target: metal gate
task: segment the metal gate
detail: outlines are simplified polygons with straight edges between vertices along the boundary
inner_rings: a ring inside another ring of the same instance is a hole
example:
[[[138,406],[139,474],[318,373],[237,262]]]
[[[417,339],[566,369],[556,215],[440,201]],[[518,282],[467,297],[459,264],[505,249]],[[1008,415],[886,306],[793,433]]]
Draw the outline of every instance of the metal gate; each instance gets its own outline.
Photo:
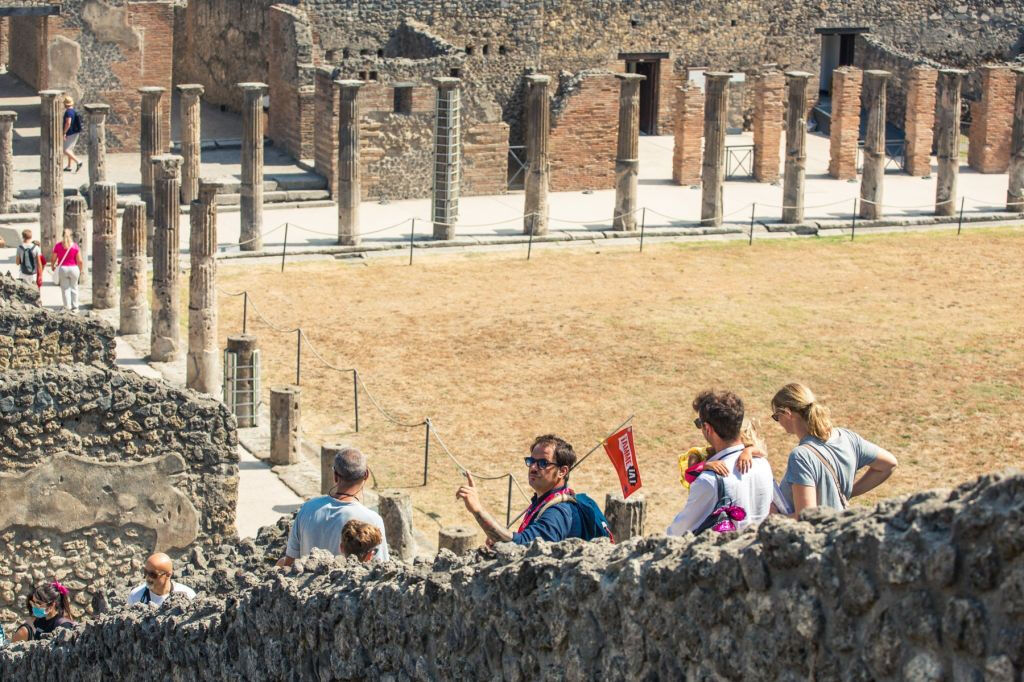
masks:
[[[258,426],[261,403],[261,390],[260,351],[257,349],[252,352],[252,364],[238,364],[239,354],[230,350],[225,350],[223,363],[224,373],[223,393],[226,406],[235,415],[239,429]]]

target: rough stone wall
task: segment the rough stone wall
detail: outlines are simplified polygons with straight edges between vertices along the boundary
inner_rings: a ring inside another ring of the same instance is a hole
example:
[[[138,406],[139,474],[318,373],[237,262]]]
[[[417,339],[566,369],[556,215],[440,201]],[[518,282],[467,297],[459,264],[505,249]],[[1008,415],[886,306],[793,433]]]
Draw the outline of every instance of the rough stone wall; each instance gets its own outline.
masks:
[[[40,306],[40,296],[39,289],[14,278],[9,273],[5,275],[0,275],[0,301],[5,301],[9,303],[20,303],[36,306]]]
[[[798,522],[775,517],[742,534],[644,538],[613,546],[605,542],[536,543],[527,549],[508,545],[460,559],[444,551],[433,563],[372,565],[334,559],[320,551],[289,569],[256,572],[229,599],[203,598],[191,603],[173,597],[163,609],[117,609],[91,625],[58,635],[55,641],[12,646],[0,652],[0,665],[11,682],[59,679],[61,667],[85,679],[105,679],[130,669],[136,679],[476,679],[482,676],[505,679],[994,680],[1015,682],[1024,666],[1024,475],[989,475],[951,491],[934,491],[841,513],[817,509]]]
[[[936,108],[936,86],[938,74],[936,69],[925,66],[916,66],[911,71],[906,83],[906,113],[904,126],[906,138],[906,172],[911,175],[923,177],[931,174],[931,156],[934,139],[934,124]]]
[[[605,71],[586,71],[574,77],[561,77],[553,100],[549,144],[549,157],[551,161],[551,191],[578,191],[586,189],[606,189],[614,187],[614,171],[617,137],[619,94],[619,83],[612,73]]]
[[[673,181],[680,185],[698,185],[701,181],[702,147],[703,137],[703,120],[705,99],[703,91],[695,82],[688,81],[676,90],[677,102],[675,112],[673,165]]]
[[[31,304],[14,302],[5,297],[0,299],[0,370],[52,367],[73,363],[97,364],[106,367],[113,367],[115,363],[115,344],[113,327],[97,318],[88,318],[65,311],[52,312]]]
[[[830,135],[830,153],[829,174],[837,179],[849,180],[857,178],[857,148],[859,135],[861,111],[861,92],[864,72],[855,67],[840,67],[833,72]]]
[[[971,124],[969,138],[968,163],[971,168],[982,173],[1004,173],[1008,167],[1014,110],[1015,92],[1015,77],[1012,70],[1006,67],[987,66],[982,69],[980,101],[970,102]]]
[[[9,17],[0,17],[0,68],[6,69],[9,62],[9,32],[10,28],[9,21]]]
[[[45,76],[41,71],[43,46],[46,42],[47,24],[47,19],[42,17],[24,16],[11,16],[10,21],[10,33],[12,40],[8,48],[10,56],[9,71],[35,90],[44,90]]]
[[[10,623],[23,616],[23,599],[34,584],[56,576],[76,592],[77,605],[90,612],[92,595],[113,583],[121,586],[138,583],[140,562],[156,548],[178,555],[191,546],[215,546],[233,539],[237,489],[237,438],[234,418],[221,403],[144,378],[132,372],[87,365],[62,365],[56,368],[0,372],[0,500],[0,529],[0,622]]]
[[[922,66],[938,69],[944,67],[939,62],[901,50],[868,35],[859,34],[856,39],[854,51],[855,56],[854,65],[862,69],[878,69],[888,71],[892,74],[886,84],[886,117],[888,122],[899,128],[904,126],[906,120],[909,91],[915,68]]]
[[[754,178],[759,182],[775,182],[779,179],[780,169],[780,148],[784,117],[786,84],[784,75],[777,71],[767,71],[758,77],[755,87],[755,101],[753,121],[754,155],[753,166]]]

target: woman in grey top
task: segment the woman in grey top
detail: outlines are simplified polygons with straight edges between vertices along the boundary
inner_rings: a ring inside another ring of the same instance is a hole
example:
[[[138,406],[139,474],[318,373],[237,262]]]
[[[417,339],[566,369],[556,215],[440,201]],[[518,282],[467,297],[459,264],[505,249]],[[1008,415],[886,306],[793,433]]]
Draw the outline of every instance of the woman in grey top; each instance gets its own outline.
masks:
[[[790,383],[778,391],[772,399],[772,418],[789,433],[798,437],[799,443],[789,454],[787,468],[780,485],[783,496],[792,509],[794,519],[805,509],[821,506],[842,510],[846,508],[849,498],[863,494],[875,488],[889,478],[897,465],[897,460],[891,453],[849,430],[833,426],[828,408],[818,402],[810,388],[798,383]],[[855,480],[857,471],[865,467],[867,471]]]

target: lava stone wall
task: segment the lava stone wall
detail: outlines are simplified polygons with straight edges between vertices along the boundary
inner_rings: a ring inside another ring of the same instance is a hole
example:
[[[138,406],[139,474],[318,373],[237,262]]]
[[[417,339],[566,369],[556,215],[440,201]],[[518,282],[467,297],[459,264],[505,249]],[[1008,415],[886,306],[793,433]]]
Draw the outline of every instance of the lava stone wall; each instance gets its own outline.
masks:
[[[35,305],[13,302],[5,297],[0,299],[0,372],[15,369],[50,367],[73,363],[97,364],[106,367],[113,367],[115,363],[115,349],[114,330],[110,325],[96,318],[89,318],[66,311],[48,311]]]
[[[888,71],[892,74],[887,83],[886,90],[886,117],[888,122],[900,129],[904,128],[908,89],[912,69],[916,66],[925,66],[943,69],[943,65],[935,61],[902,51],[885,44],[868,36],[860,35],[856,41],[854,53],[856,66],[863,69],[878,69]]]
[[[40,296],[39,289],[35,286],[29,285],[7,274],[5,275],[0,275],[0,301],[11,303],[20,303],[35,306],[40,306]]]
[[[51,642],[16,645],[0,652],[0,668],[11,682],[58,679],[62,669],[86,679],[105,679],[130,669],[135,679],[509,679],[979,680],[1017,681],[1024,662],[1024,474],[1012,475],[989,475],[951,491],[935,491],[840,513],[818,509],[796,522],[776,516],[742,534],[641,538],[615,546],[602,542],[537,543],[527,548],[506,545],[462,559],[443,551],[434,562],[362,564],[317,552],[288,569],[261,571],[225,600],[203,597],[192,603],[173,596],[163,609],[118,609]]]

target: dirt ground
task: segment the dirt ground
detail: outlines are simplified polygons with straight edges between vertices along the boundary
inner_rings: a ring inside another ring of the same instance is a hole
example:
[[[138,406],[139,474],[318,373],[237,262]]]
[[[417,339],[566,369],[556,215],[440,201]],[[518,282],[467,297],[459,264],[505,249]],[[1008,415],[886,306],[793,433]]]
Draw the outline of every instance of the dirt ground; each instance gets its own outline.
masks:
[[[893,451],[901,462],[893,480],[857,504],[926,488],[947,487],[983,472],[1018,464],[1024,440],[1024,230],[992,229],[953,234],[921,233],[841,239],[806,239],[757,242],[649,245],[643,253],[589,250],[535,250],[530,263],[519,254],[433,255],[408,268],[402,260],[289,264],[283,275],[276,265],[220,268],[221,288],[250,291],[259,312],[283,328],[302,326],[314,347],[333,365],[357,368],[378,401],[400,419],[416,423],[429,416],[450,449],[471,470],[496,477],[511,471],[526,489],[524,458],[533,436],[551,431],[567,438],[581,455],[633,413],[644,493],[649,501],[648,532],[660,532],[686,501],[678,480],[677,455],[702,439],[692,425],[691,398],[704,387],[726,387],[739,393],[762,427],[776,480],[795,441],[770,420],[769,400],[776,389],[793,379],[806,382],[830,408],[836,422]],[[317,441],[351,442],[369,452],[378,487],[407,489],[413,496],[417,525],[431,536],[439,525],[474,525],[454,496],[461,476],[436,442],[431,442],[429,484],[423,487],[424,427],[401,428],[384,419],[362,392],[359,434],[352,432],[352,375],[324,369],[308,346],[302,352],[302,410],[304,431]],[[264,387],[294,382],[296,334],[274,333],[250,311],[249,322],[263,349]],[[619,486],[606,455],[599,449],[572,477],[572,486],[602,501]],[[223,337],[241,330],[241,299],[220,297],[220,329]],[[508,481],[481,482],[484,499],[496,516],[505,517]],[[513,516],[526,505],[517,491],[513,498]]]

